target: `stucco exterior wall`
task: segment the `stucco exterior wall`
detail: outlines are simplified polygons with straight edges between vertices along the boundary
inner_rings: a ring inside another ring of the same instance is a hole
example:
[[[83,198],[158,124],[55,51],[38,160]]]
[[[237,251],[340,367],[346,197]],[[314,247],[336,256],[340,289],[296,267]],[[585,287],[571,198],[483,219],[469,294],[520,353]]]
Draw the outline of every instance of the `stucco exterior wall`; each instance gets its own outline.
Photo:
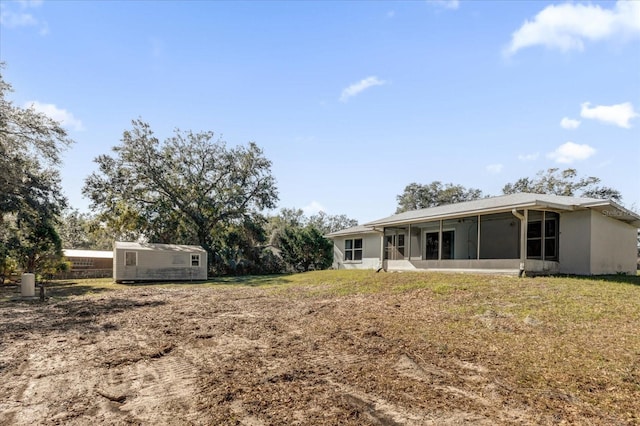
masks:
[[[334,247],[334,258],[332,266],[335,269],[375,269],[379,268],[381,264],[380,260],[381,246],[381,238],[380,234],[366,234],[354,236],[338,237],[333,239]],[[363,238],[363,259],[360,261],[349,261],[345,262],[344,255],[345,239]]]
[[[627,224],[596,211],[591,211],[591,249],[590,253],[591,269],[590,273],[595,275],[602,274],[610,274],[623,273],[635,275],[637,266],[637,229]]]
[[[623,273],[636,274],[637,248],[637,230],[632,226],[593,210],[586,210],[560,214],[560,221],[559,260],[561,273],[584,275],[597,275]]]
[[[568,274],[587,275],[591,274],[591,268],[590,264],[591,254],[591,211],[585,210],[573,212],[561,213],[559,219],[559,256],[558,258],[560,266],[559,272]]]
[[[114,255],[113,270],[114,281],[153,281],[176,280],[184,281],[197,280],[207,280],[207,253],[204,251],[173,251],[153,250],[145,249],[141,250],[129,248],[114,248]],[[137,265],[133,266],[129,266],[125,265],[125,252],[137,252]],[[191,266],[191,254],[200,254],[200,266]]]

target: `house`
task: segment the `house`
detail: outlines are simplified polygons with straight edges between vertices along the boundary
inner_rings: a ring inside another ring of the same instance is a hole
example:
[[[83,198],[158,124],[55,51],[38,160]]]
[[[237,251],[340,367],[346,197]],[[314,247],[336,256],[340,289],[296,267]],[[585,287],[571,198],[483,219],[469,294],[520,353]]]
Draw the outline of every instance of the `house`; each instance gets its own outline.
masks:
[[[100,278],[111,277],[113,272],[113,251],[88,250],[70,249],[63,249],[63,254],[65,258],[70,264],[70,270],[59,273],[58,277],[63,279],[76,278]]]
[[[115,242],[113,254],[113,277],[115,282],[134,281],[190,281],[207,279],[207,253],[201,246],[185,245],[160,244],[125,242]]]
[[[436,270],[485,271],[539,274],[560,273],[585,275],[627,273],[636,274],[637,230],[640,226],[640,216],[609,200],[525,193],[519,193],[405,212],[326,235],[334,242],[334,269]]]

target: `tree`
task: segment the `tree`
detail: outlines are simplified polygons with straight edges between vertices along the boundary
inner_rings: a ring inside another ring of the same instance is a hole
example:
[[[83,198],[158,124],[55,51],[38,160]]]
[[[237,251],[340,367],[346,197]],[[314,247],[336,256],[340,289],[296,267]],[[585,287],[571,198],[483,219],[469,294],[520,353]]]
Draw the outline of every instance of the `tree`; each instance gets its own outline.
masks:
[[[329,215],[322,211],[309,217],[308,222],[310,224],[317,228],[323,235],[358,225],[358,221],[350,218],[343,214],[339,215]]]
[[[51,217],[49,213],[43,212],[21,212],[18,217],[15,233],[9,244],[18,262],[26,272],[43,272],[53,268],[60,263],[62,256],[62,247],[61,240],[56,230],[55,218]]]
[[[620,192],[612,188],[602,186],[598,186],[600,179],[596,177],[584,177],[578,178],[576,169],[569,168],[561,171],[559,168],[550,168],[545,171],[542,170],[537,173],[535,178],[520,178],[516,182],[506,184],[502,190],[504,194],[509,194],[525,192],[543,194],[549,194],[565,196],[578,196],[603,199],[609,199],[619,202],[622,198]]]
[[[295,228],[302,227],[307,223],[308,219],[306,218],[302,209],[290,208],[282,208],[279,214],[268,218],[266,226],[266,232],[268,236],[268,244],[277,248],[281,237],[284,230],[290,227]]]
[[[140,120],[133,120],[132,129],[124,132],[120,145],[113,148],[114,156],[102,155],[95,159],[100,169],[86,179],[83,192],[91,201],[91,208],[98,213],[98,219],[119,231],[137,231],[139,236],[153,242],[168,243],[199,244],[208,251],[210,262],[223,255],[219,232],[225,232],[229,225],[245,223],[263,209],[274,207],[278,198],[275,181],[271,174],[271,162],[265,158],[261,149],[254,143],[229,149],[222,140],[213,141],[213,132],[192,133],[176,130],[173,136],[160,143],[148,124]]]
[[[4,264],[8,263],[7,257],[14,256],[26,272],[36,272],[46,263],[61,258],[61,244],[56,229],[57,222],[62,211],[66,204],[66,199],[62,193],[59,173],[56,167],[60,162],[60,153],[73,142],[60,124],[32,108],[19,108],[6,98],[6,94],[12,91],[11,85],[5,82],[0,73],[0,227],[5,229],[0,235],[1,243],[4,247],[0,252],[0,263]],[[0,70],[5,66],[0,62]]]
[[[269,244],[273,245],[277,247],[279,238],[286,227],[303,227],[307,225],[312,225],[324,235],[333,232],[358,225],[358,221],[354,219],[348,218],[345,214],[335,215],[331,215],[321,211],[308,217],[304,213],[302,209],[290,208],[282,208],[278,215],[269,217],[266,226]]]
[[[429,184],[423,185],[416,183],[412,183],[406,186],[402,194],[397,196],[398,206],[395,213],[401,213],[407,211],[473,200],[478,199],[482,197],[482,191],[474,188],[466,188],[461,185],[455,185],[452,183],[443,184],[439,181],[434,181]]]
[[[333,258],[333,244],[323,236],[322,232],[312,225],[307,225],[303,227],[286,227],[279,238],[279,245],[282,257],[286,263],[292,267],[296,272],[305,272],[311,270],[320,270],[328,268],[332,264]]]
[[[245,219],[243,222],[237,221],[226,225],[226,229],[216,232],[218,239],[217,246],[222,247],[212,265],[214,272],[220,274],[231,274],[235,275],[280,273],[284,271],[285,267],[283,263],[267,245],[267,236],[265,230],[266,219],[260,215]]]
[[[278,215],[269,217],[267,222],[266,229],[270,246],[275,248],[291,271],[305,271],[311,269],[324,269],[330,266],[333,260],[333,243],[323,236],[338,230],[357,225],[357,221],[349,218],[345,215],[329,215],[324,212],[320,212],[309,217],[305,216],[302,209],[295,209],[283,208]]]
[[[95,217],[89,213],[82,213],[75,209],[68,209],[63,213],[58,226],[58,231],[64,248],[77,249],[112,250],[114,241],[119,240],[129,240],[128,235],[120,235],[116,233]]]
[[[69,249],[90,249],[94,247],[88,233],[90,215],[81,213],[76,209],[64,211],[58,227],[58,233],[62,242],[63,247]]]

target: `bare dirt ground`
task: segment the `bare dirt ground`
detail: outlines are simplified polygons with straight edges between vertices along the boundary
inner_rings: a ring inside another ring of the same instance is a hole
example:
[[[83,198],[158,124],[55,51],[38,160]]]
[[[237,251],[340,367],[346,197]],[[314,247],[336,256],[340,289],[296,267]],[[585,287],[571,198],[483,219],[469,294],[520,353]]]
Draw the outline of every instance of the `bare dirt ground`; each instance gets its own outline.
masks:
[[[168,288],[148,286],[121,291],[48,302],[13,302],[0,304],[0,424],[31,425],[142,424],[203,425],[225,424],[254,425],[314,425],[359,424],[384,425],[531,424],[623,424],[618,420],[585,408],[565,394],[542,396],[551,409],[541,410],[540,400],[529,405],[527,394],[501,373],[499,363],[492,364],[490,357],[474,356],[474,351],[452,351],[427,337],[403,332],[403,324],[439,322],[448,313],[431,310],[415,293],[304,297],[284,296],[262,288]]]

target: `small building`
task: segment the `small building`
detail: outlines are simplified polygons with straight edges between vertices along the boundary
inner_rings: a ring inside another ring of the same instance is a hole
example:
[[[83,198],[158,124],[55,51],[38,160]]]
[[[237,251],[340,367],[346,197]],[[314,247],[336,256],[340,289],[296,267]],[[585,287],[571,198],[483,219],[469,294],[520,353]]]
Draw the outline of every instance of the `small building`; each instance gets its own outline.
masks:
[[[124,242],[115,242],[113,254],[113,277],[115,282],[134,281],[194,281],[207,279],[207,252],[201,246],[146,243]]]
[[[636,273],[637,241],[637,230],[640,226],[640,216],[609,200],[525,193],[519,193],[405,212],[326,235],[334,242],[334,269],[430,270],[483,271],[542,274],[559,273],[583,275]]]
[[[58,278],[68,279],[71,278],[100,278],[111,277],[113,273],[113,252],[109,251],[70,249],[63,249],[64,258],[70,263],[70,269],[62,272],[58,274]]]

